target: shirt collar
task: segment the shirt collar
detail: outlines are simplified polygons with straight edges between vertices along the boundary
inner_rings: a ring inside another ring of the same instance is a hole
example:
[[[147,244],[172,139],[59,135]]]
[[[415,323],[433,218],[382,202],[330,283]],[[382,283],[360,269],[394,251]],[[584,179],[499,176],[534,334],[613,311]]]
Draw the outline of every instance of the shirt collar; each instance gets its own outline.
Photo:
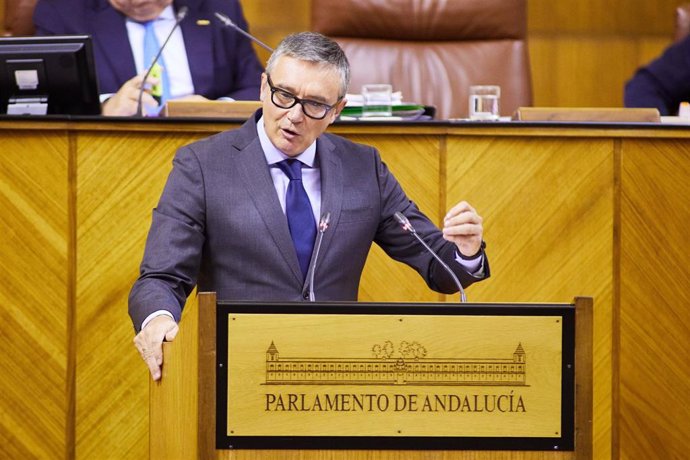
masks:
[[[266,132],[264,122],[263,114],[257,122],[257,130],[261,146],[268,164],[272,165],[287,159],[291,158],[276,148],[270,140]],[[316,141],[314,141],[304,152],[293,158],[297,158],[304,164],[310,167],[314,167],[316,148]]]
[[[172,5],[170,5],[165,8],[157,18],[153,19],[153,21],[164,20],[176,20],[176,19]],[[129,22],[145,25],[145,23],[142,23],[129,18],[127,18],[128,23]]]
[[[164,9],[158,17],[157,19],[160,19],[171,20],[169,19],[176,20],[172,5],[169,5]]]

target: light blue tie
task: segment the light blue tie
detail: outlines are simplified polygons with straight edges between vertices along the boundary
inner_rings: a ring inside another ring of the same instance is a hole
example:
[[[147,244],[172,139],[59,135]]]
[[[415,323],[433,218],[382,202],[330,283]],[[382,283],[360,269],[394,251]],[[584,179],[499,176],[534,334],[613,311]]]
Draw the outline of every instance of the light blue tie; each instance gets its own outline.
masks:
[[[306,278],[316,235],[316,225],[310,201],[302,182],[302,163],[295,159],[287,159],[276,164],[285,173],[290,180],[286,196],[286,215],[290,232],[297,254],[303,277]]]
[[[147,70],[153,61],[160,48],[154,29],[154,25],[155,19],[142,24],[145,26],[144,43],[144,66]],[[162,54],[157,63],[163,68],[161,79],[162,93],[160,97],[160,106],[162,107],[169,98],[170,100],[170,84],[168,74],[168,70],[164,62]],[[154,113],[149,113],[150,115],[154,115],[158,113],[159,109],[155,109]]]

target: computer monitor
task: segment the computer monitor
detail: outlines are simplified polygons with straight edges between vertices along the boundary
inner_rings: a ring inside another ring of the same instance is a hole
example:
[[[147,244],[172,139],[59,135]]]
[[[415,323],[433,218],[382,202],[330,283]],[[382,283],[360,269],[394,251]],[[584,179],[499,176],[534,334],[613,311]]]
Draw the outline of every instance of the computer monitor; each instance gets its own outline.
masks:
[[[72,115],[89,115],[100,114],[100,105],[98,87],[92,48],[91,37],[83,35],[65,36],[9,37],[0,38],[0,113],[18,115],[28,114],[33,115],[57,114]]]

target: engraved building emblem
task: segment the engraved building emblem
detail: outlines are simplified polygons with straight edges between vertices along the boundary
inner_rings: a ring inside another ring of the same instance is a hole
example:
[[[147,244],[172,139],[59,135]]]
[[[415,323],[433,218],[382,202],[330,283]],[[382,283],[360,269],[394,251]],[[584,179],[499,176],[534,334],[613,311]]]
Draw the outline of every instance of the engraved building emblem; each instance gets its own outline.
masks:
[[[371,347],[372,354],[371,358],[337,358],[281,357],[275,343],[271,343],[266,353],[266,385],[405,385],[428,386],[526,386],[526,353],[520,343],[509,358],[428,358],[426,348],[417,342],[400,342],[396,354],[394,345],[390,340]]]

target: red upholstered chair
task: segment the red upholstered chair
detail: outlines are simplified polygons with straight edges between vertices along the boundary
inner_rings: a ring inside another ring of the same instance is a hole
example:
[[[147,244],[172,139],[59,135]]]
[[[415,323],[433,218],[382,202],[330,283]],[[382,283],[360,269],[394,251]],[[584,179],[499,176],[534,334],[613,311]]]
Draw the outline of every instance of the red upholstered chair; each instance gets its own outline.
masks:
[[[2,26],[2,36],[29,36],[34,34],[34,28],[32,18],[35,5],[37,0],[5,0],[4,23]]]
[[[479,84],[495,84],[501,87],[501,115],[510,115],[518,107],[532,105],[531,79],[526,38],[526,0],[455,0],[439,1],[417,0],[312,0],[312,29],[336,40],[346,52],[352,68],[351,93],[359,93],[362,85],[368,83],[391,83],[395,91],[402,91],[404,101],[436,106],[436,118],[468,117],[468,86]]]

